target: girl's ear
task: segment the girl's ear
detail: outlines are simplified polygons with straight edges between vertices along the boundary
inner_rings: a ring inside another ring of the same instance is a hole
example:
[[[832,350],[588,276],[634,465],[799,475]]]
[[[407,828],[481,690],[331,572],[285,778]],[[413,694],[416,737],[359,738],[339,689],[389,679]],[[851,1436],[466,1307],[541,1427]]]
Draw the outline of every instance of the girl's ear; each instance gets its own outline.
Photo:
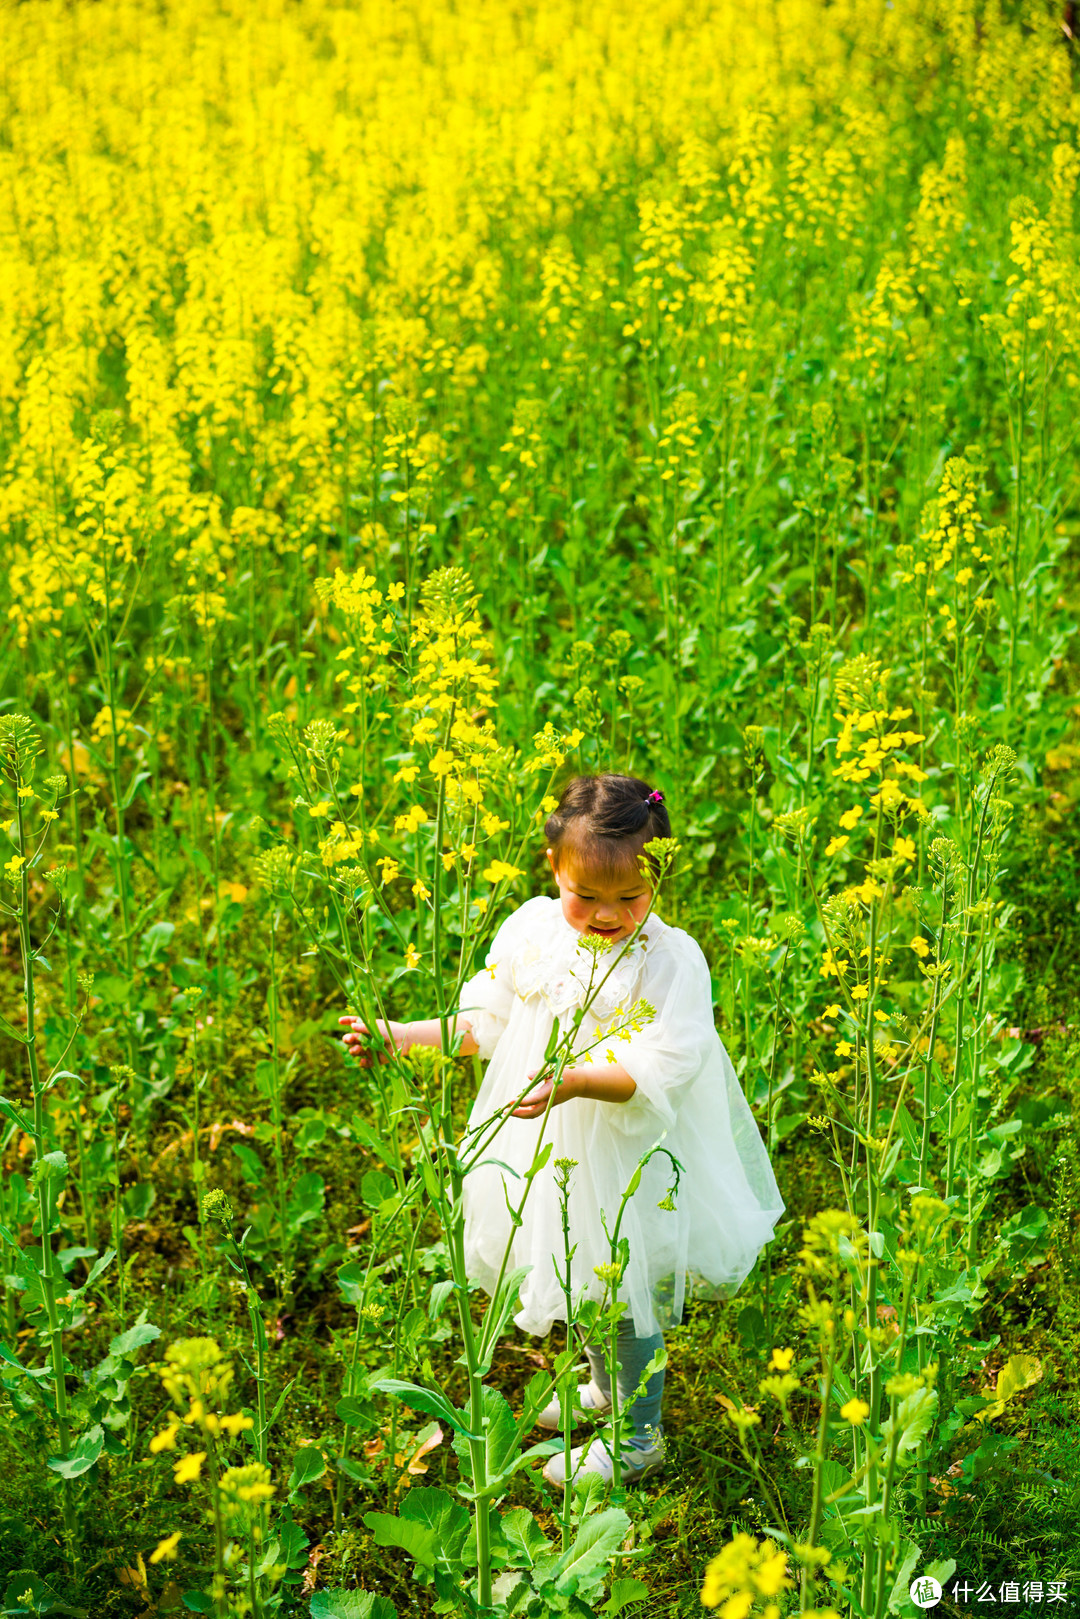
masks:
[[[545,850],[548,863],[554,878],[558,883],[558,871],[557,860],[552,849],[549,848]]]

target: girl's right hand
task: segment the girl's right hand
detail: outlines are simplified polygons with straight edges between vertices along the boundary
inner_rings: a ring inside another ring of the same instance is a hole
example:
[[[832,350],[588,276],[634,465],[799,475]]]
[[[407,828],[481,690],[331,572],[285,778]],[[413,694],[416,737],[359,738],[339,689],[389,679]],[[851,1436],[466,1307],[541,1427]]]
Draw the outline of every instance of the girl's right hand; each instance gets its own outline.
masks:
[[[370,1043],[372,1032],[361,1019],[351,1016],[339,1017],[339,1024],[346,1026],[343,1043],[348,1051],[357,1058],[361,1067],[370,1068],[376,1054],[380,1062],[389,1061],[390,1053],[385,1048],[374,1052]],[[412,1043],[409,1037],[409,1025],[397,1022],[378,1020],[374,1027],[376,1032],[388,1045],[392,1045],[400,1054],[404,1054]]]

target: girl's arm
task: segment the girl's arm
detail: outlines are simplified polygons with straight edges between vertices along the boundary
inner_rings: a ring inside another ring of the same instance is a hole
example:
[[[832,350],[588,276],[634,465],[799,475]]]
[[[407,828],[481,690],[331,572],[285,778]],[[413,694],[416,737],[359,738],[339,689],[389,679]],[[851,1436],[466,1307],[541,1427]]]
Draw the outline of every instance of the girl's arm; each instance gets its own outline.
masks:
[[[407,1023],[377,1021],[374,1029],[403,1056],[412,1045],[440,1046],[442,1039],[442,1024],[438,1018]],[[371,1066],[372,1051],[366,1040],[370,1030],[358,1017],[339,1017],[339,1023],[346,1026],[343,1042],[352,1055],[356,1056],[363,1067]],[[448,1020],[452,1035],[463,1034],[458,1053],[465,1056],[474,1055],[479,1051],[468,1020],[458,1014]],[[382,1062],[388,1060],[388,1052],[382,1051],[377,1054]]]
[[[555,1095],[553,1106],[574,1098],[582,1098],[615,1103],[624,1103],[630,1100],[637,1088],[635,1081],[622,1064],[582,1064],[565,1070]],[[546,1081],[526,1096],[511,1116],[525,1118],[536,1118],[544,1113],[552,1087],[552,1081]]]

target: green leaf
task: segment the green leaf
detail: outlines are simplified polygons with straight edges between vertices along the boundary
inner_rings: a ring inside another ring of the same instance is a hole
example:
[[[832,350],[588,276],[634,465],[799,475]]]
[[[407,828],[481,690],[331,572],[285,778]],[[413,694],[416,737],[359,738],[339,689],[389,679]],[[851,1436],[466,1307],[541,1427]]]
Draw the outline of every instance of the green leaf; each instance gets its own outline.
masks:
[[[372,1511],[364,1514],[364,1521],[372,1531],[377,1545],[384,1547],[395,1547],[404,1551],[416,1562],[427,1568],[434,1568],[437,1555],[435,1534],[429,1526],[381,1512]]]
[[[1002,1400],[1008,1400],[1017,1393],[1033,1385],[1040,1380],[1043,1374],[1042,1366],[1038,1358],[1032,1355],[1012,1355],[997,1377],[996,1384],[996,1396]]]
[[[280,1550],[279,1557],[290,1569],[301,1569],[306,1567],[309,1539],[301,1527],[294,1522],[289,1507],[285,1506],[281,1511],[274,1526],[274,1532],[279,1543]]]
[[[153,1182],[141,1182],[127,1188],[123,1193],[121,1203],[124,1220],[144,1220],[155,1200],[156,1190]]]
[[[48,1457],[47,1466],[62,1477],[68,1479],[73,1479],[87,1472],[95,1463],[101,1454],[104,1443],[103,1427],[99,1423],[86,1432],[66,1456]]]
[[[314,1172],[308,1172],[301,1176],[297,1182],[292,1197],[287,1204],[286,1215],[290,1232],[295,1233],[303,1226],[319,1218],[322,1213],[325,1197],[325,1182],[322,1176]]]
[[[564,1446],[563,1437],[557,1437],[536,1444],[519,1453],[510,1463],[506,1471],[506,1477],[528,1466],[534,1461],[540,1458],[547,1458],[553,1455],[562,1453]]]
[[[765,1345],[767,1336],[764,1316],[756,1306],[747,1305],[739,1313],[736,1324],[739,1335],[745,1347],[752,1350],[762,1349]]]
[[[888,1610],[895,1613],[899,1611],[902,1603],[905,1608],[910,1608],[909,1588],[912,1574],[921,1555],[921,1547],[908,1537],[905,1543],[902,1556],[888,1601]]]
[[[147,1322],[139,1322],[125,1332],[114,1336],[110,1343],[109,1354],[117,1358],[129,1356],[135,1351],[153,1341],[161,1335],[161,1328]]]
[[[515,1564],[521,1563],[530,1569],[536,1561],[550,1550],[550,1544],[533,1515],[527,1508],[519,1507],[502,1514],[499,1522],[502,1532],[513,1555],[511,1561]]]
[[[601,1477],[594,1471],[579,1476],[572,1482],[572,1498],[578,1519],[581,1523],[594,1512],[604,1499],[607,1487]]]
[[[141,785],[151,779],[151,772],[145,771],[136,774],[130,784],[121,806],[123,810],[130,808]]]
[[[558,1559],[550,1574],[560,1592],[579,1592],[582,1583],[593,1584],[625,1537],[630,1525],[629,1515],[620,1508],[611,1507],[585,1520],[573,1543]]]
[[[642,1581],[631,1576],[613,1581],[608,1600],[599,1611],[601,1615],[605,1615],[612,1619],[630,1605],[648,1597],[650,1588]]]
[[[519,1438],[533,1426],[537,1415],[548,1404],[553,1392],[557,1388],[560,1369],[557,1361],[554,1378],[549,1372],[539,1371],[533,1374],[525,1388],[522,1404],[522,1415],[517,1424]],[[569,1358],[573,1361],[577,1360],[577,1352],[575,1349]],[[565,1361],[566,1351],[558,1358]]]
[[[62,1181],[68,1173],[68,1159],[62,1151],[57,1150],[43,1155],[35,1162],[32,1179],[34,1186],[38,1186],[47,1181]]]
[[[1037,1383],[1043,1376],[1042,1364],[1036,1356],[1025,1354],[1018,1354],[1010,1357],[1004,1368],[997,1375],[995,1392],[997,1397],[993,1404],[976,1413],[976,1420],[983,1422],[997,1417],[1003,1412],[1006,1403],[1018,1394]]]
[[[483,1339],[479,1359],[479,1366],[483,1376],[490,1370],[495,1347],[504,1330],[517,1302],[521,1284],[532,1268],[527,1265],[516,1268],[505,1277],[490,1305],[484,1324]]]
[[[439,1554],[444,1562],[452,1564],[458,1562],[471,1527],[470,1514],[460,1503],[454,1501],[446,1491],[429,1487],[414,1487],[406,1495],[400,1510],[400,1518],[432,1528]]]
[[[211,1613],[214,1605],[212,1598],[205,1593],[198,1591],[187,1591],[182,1594],[182,1601],[185,1608],[196,1613]]]
[[[59,1249],[56,1254],[56,1259],[65,1274],[71,1270],[77,1260],[95,1257],[99,1251],[95,1248],[82,1246],[73,1246]]]
[[[366,1268],[353,1259],[339,1267],[336,1273],[337,1284],[346,1302],[355,1307],[363,1303]]]
[[[4,1596],[4,1612],[13,1615],[28,1615],[32,1614],[66,1616],[70,1619],[85,1619],[85,1611],[68,1605],[40,1575],[29,1569],[16,1569],[9,1577]],[[29,1595],[32,1606],[27,1607],[23,1599]]]
[[[470,1432],[466,1414],[451,1405],[443,1394],[412,1383],[392,1378],[376,1380],[370,1384],[371,1391],[385,1392],[402,1403],[444,1421],[456,1431],[471,1439],[481,1437]]]
[[[95,1281],[99,1278],[112,1262],[116,1255],[116,1249],[109,1248],[95,1263],[78,1292],[83,1293],[88,1291]]]
[[[482,1391],[486,1461],[486,1477],[491,1484],[501,1477],[518,1455],[519,1439],[518,1427],[508,1402],[498,1390],[485,1386]],[[464,1475],[475,1483],[472,1470],[472,1458],[468,1439],[459,1435],[453,1440],[453,1447],[461,1463]]]
[[[385,1596],[359,1591],[330,1590],[316,1593],[311,1597],[310,1610],[311,1619],[397,1619],[397,1610]]]
[[[267,1422],[265,1431],[268,1433],[280,1416],[290,1392],[296,1380],[294,1376],[282,1389]]]
[[[232,1148],[233,1154],[239,1159],[243,1176],[247,1183],[255,1187],[261,1187],[265,1177],[265,1168],[260,1158],[252,1149],[243,1144],[234,1144]]]
[[[524,1178],[528,1181],[535,1179],[545,1168],[554,1150],[554,1141],[549,1141],[544,1146],[532,1165],[525,1173]]]
[[[300,1489],[316,1481],[326,1473],[326,1461],[322,1452],[314,1446],[299,1447],[293,1458],[293,1465],[288,1484],[290,1498]]]
[[[0,1098],[0,1114],[8,1118],[20,1128],[28,1137],[33,1135],[33,1126],[7,1098]],[[3,1020],[0,1018],[0,1029],[3,1029]]]
[[[335,1412],[337,1419],[347,1426],[371,1428],[375,1420],[375,1410],[371,1401],[355,1394],[343,1398],[336,1403]]]
[[[429,1318],[434,1321],[439,1317],[447,1302],[452,1295],[456,1284],[452,1279],[442,1281],[434,1284],[429,1295],[428,1306]]]
[[[469,1513],[443,1490],[421,1487],[410,1490],[405,1498],[398,1518],[378,1511],[365,1514],[365,1521],[373,1532],[378,1545],[395,1546],[405,1551],[417,1562],[428,1568],[434,1568],[438,1562],[459,1570],[462,1552],[471,1527]]]
[[[370,1170],[364,1174],[361,1184],[361,1194],[364,1205],[371,1210],[376,1210],[396,1192],[395,1183],[388,1174],[377,1170]]]

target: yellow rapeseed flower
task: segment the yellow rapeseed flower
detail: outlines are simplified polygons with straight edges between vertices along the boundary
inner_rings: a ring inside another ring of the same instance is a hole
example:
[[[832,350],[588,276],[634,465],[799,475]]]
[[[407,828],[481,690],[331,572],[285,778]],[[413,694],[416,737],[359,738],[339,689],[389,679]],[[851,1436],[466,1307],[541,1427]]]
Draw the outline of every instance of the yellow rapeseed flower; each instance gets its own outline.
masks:
[[[163,1561],[174,1561],[177,1556],[177,1549],[183,1533],[178,1531],[160,1541],[154,1551],[150,1553],[148,1561],[155,1566]]]
[[[200,1477],[202,1465],[206,1457],[206,1452],[195,1452],[184,1457],[174,1465],[174,1477],[177,1484],[192,1482]]]
[[[501,860],[494,860],[488,867],[484,868],[482,874],[485,880],[492,883],[497,883],[501,881],[511,881],[523,874],[520,869]]]

